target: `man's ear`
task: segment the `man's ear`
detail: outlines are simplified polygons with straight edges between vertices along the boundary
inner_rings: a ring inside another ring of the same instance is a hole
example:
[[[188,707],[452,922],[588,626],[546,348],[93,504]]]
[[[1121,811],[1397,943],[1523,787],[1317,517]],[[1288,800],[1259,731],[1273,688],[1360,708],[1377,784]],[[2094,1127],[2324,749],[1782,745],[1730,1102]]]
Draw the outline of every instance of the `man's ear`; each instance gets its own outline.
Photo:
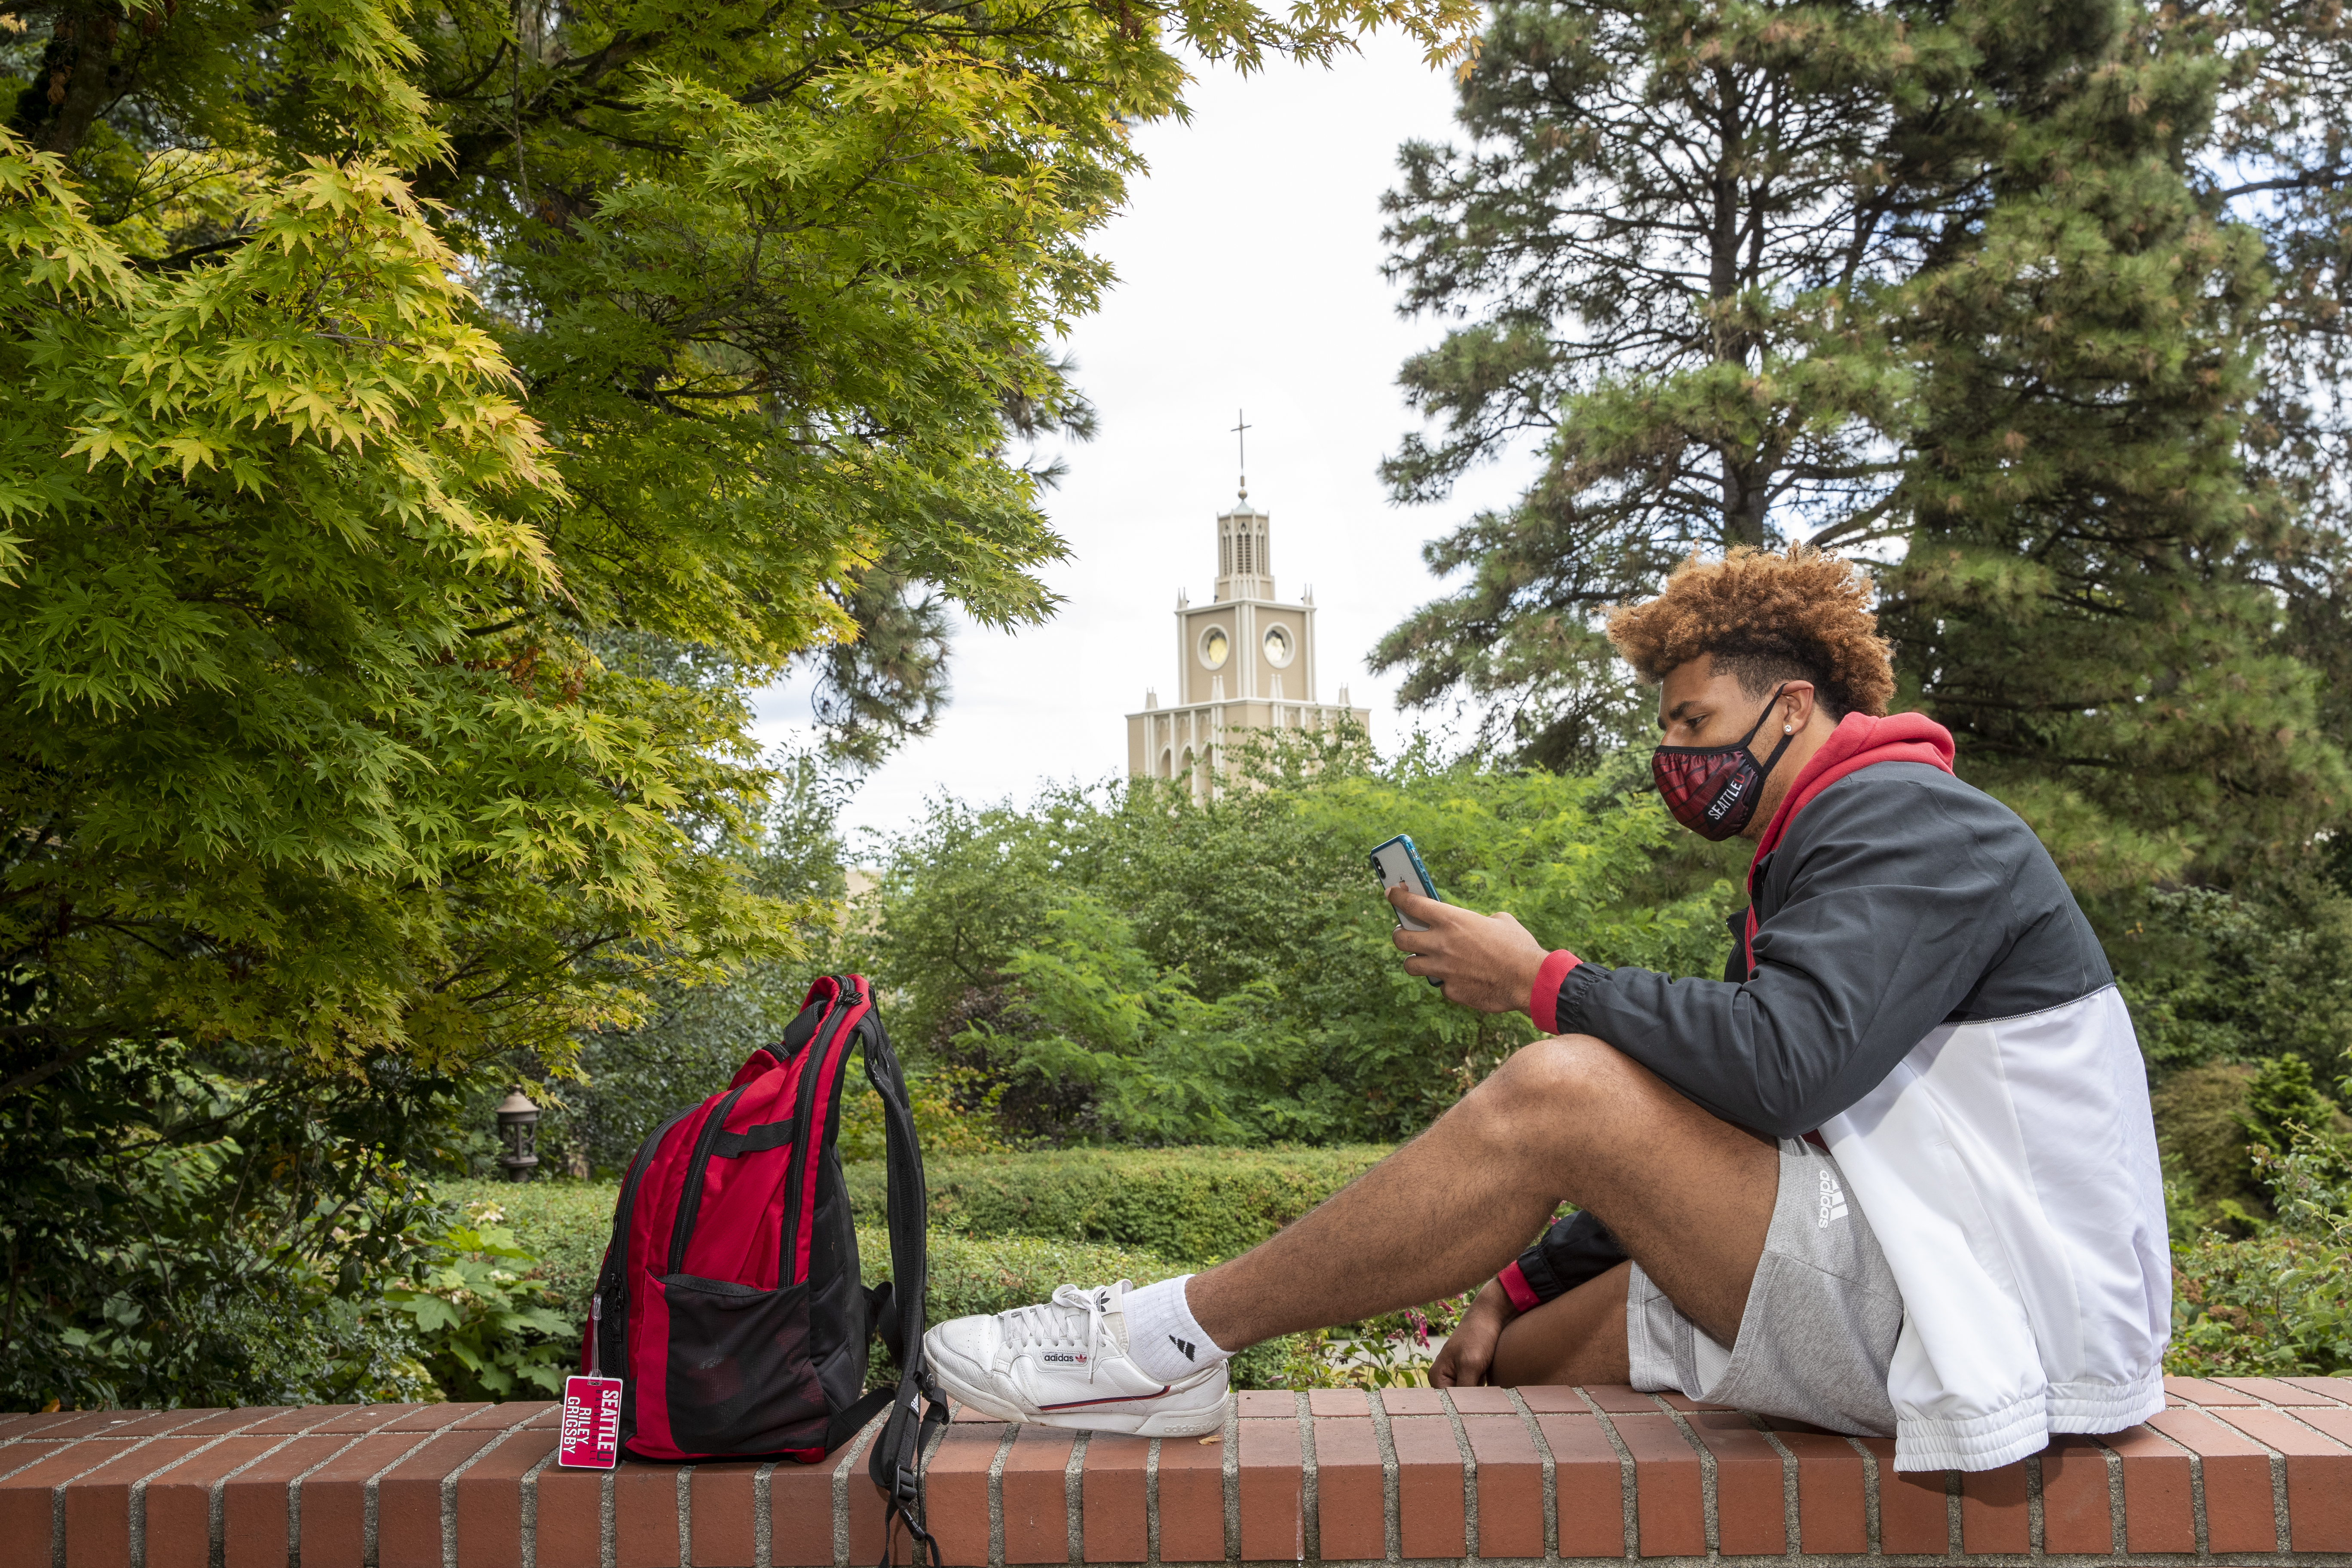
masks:
[[[1787,683],[1780,704],[1789,734],[1807,727],[1817,707],[1814,689],[1811,682],[1799,680]]]

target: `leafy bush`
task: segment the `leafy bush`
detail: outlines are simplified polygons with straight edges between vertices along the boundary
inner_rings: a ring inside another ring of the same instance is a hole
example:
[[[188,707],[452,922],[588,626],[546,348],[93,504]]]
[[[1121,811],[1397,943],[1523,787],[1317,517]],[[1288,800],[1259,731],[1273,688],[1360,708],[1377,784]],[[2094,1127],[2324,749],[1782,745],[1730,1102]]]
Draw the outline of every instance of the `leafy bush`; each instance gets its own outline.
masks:
[[[2305,1132],[2286,1154],[2257,1148],[2253,1160],[2273,1195],[2279,1221],[2251,1238],[2234,1240],[2210,1231],[2175,1249],[2175,1333],[2165,1362],[2167,1372],[2192,1375],[2330,1375],[2352,1369],[2352,1165],[2340,1141]]]
[[[558,1395],[577,1339],[577,1324],[550,1306],[550,1291],[525,1274],[536,1260],[499,1222],[502,1214],[494,1203],[467,1205],[468,1215],[436,1239],[425,1259],[421,1279],[390,1286],[384,1296],[394,1309],[410,1317],[427,1367],[442,1392],[450,1398],[496,1400],[532,1391]]]
[[[1370,846],[1400,831],[1412,833],[1445,896],[1485,909],[1509,908],[1541,939],[1603,962],[1641,963],[1676,974],[1720,973],[1724,916],[1738,896],[1716,846],[1696,856],[1629,765],[1601,777],[1507,773],[1437,761],[1424,747],[1383,763],[1353,735],[1270,739],[1248,760],[1253,783],[1198,804],[1181,786],[1149,779],[1049,792],[1026,810],[938,801],[921,824],[895,842],[875,893],[870,969],[887,988],[893,1031],[910,1052],[974,1068],[1011,1135],[1058,1142],[1336,1142],[1392,1140],[1417,1131],[1534,1032],[1528,1020],[1452,1008],[1402,970],[1391,939],[1394,921],[1363,860]]]
[[[1135,1248],[1192,1267],[1235,1256],[1306,1213],[1389,1152],[1388,1145],[1327,1148],[1081,1150],[941,1160],[926,1163],[933,1230],[975,1237],[1032,1236]],[[881,1214],[885,1173],[879,1165],[851,1167],[846,1173],[853,1202],[860,1215]]]

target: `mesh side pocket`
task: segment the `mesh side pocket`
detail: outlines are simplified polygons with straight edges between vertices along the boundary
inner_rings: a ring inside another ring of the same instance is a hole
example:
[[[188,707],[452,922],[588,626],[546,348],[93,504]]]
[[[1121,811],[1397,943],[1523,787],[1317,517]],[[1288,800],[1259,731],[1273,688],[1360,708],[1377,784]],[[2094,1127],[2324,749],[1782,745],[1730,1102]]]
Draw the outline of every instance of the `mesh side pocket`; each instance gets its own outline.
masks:
[[[700,1455],[756,1455],[823,1445],[828,1412],[810,1352],[809,1291],[805,1284],[770,1290],[677,1273],[653,1280],[665,1297],[668,1316],[667,1391],[673,1443],[683,1453]]]

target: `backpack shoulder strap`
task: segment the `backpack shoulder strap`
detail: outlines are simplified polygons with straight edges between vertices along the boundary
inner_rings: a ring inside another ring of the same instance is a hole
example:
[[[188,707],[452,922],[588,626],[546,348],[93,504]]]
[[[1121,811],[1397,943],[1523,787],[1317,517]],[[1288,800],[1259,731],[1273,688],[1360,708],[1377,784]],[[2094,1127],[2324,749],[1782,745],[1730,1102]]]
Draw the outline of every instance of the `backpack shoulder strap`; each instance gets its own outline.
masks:
[[[927,1545],[933,1561],[939,1561],[937,1543],[923,1524],[921,1470],[923,1454],[936,1428],[945,1425],[950,1412],[923,1360],[927,1274],[927,1194],[919,1144],[903,1073],[877,1012],[869,1009],[857,1026],[866,1074],[885,1110],[887,1222],[892,1258],[892,1285],[886,1309],[896,1314],[895,1337],[901,1373],[885,1428],[874,1445],[867,1469],[890,1510],[915,1536],[913,1568],[922,1568]],[[871,994],[863,976],[852,976],[845,983]]]

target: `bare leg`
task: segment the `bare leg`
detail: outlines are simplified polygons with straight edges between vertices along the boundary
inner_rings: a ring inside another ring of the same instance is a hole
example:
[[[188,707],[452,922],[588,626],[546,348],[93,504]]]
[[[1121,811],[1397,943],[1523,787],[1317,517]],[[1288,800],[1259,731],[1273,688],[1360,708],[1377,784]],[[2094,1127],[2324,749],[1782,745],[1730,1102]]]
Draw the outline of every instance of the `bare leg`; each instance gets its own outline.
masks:
[[[1631,1264],[1621,1264],[1573,1289],[1516,1318],[1504,1327],[1486,1380],[1496,1385],[1624,1384],[1630,1376],[1626,1313]]]
[[[1192,1279],[1186,1300],[1200,1326],[1229,1351],[1293,1331],[1347,1322],[1463,1290],[1490,1277],[1527,1245],[1562,1200],[1593,1210],[1682,1311],[1723,1343],[1733,1343],[1778,1192],[1777,1148],[1701,1110],[1638,1064],[1591,1036],[1540,1040],[1519,1052],[1419,1137],[1259,1247]]]

